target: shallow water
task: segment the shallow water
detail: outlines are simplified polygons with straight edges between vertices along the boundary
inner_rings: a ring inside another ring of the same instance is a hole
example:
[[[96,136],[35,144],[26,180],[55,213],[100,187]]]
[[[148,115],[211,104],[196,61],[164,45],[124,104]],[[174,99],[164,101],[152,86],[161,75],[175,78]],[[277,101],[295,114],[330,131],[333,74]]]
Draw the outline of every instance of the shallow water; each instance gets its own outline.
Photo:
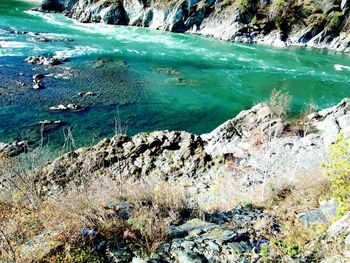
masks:
[[[63,144],[63,129],[71,126],[77,146],[88,145],[114,133],[114,121],[119,112],[120,118],[128,127],[128,134],[161,129],[182,130],[197,133],[208,132],[226,120],[233,117],[242,110],[250,107],[255,103],[266,99],[274,87],[289,92],[293,97],[293,110],[300,111],[312,99],[321,109],[336,103],[342,98],[350,95],[350,59],[349,55],[296,48],[281,49],[263,46],[236,44],[196,36],[155,31],[149,29],[97,24],[81,24],[58,14],[46,14],[28,11],[33,5],[29,2],[13,0],[0,1],[0,141],[11,141],[15,139],[29,139],[35,141],[40,139],[40,127],[31,125],[42,120],[62,120],[66,125],[44,133],[45,139],[56,146]],[[26,56],[45,54],[68,57],[69,61],[56,68],[45,68],[24,63]],[[50,106],[72,102],[88,106],[86,111],[78,113],[54,113],[47,111]],[[32,90],[32,75],[38,73],[53,74],[44,79],[45,90]],[[72,42],[37,43],[29,40],[34,37],[65,38],[73,40]],[[97,96],[84,98],[78,97],[77,92],[93,91]],[[32,32],[27,34],[10,34],[9,29]],[[26,85],[21,87],[20,82]],[[36,36],[34,32],[41,33]]]

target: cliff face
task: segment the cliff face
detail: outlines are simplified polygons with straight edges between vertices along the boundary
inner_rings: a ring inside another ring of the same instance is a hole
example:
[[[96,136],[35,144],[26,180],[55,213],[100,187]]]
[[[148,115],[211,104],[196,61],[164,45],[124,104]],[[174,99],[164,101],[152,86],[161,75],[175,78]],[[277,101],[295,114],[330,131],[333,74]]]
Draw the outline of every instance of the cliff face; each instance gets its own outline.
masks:
[[[299,1],[277,0],[273,1],[267,0],[255,0],[251,1],[245,0],[180,0],[166,1],[158,0],[153,1],[145,0],[45,0],[40,9],[44,11],[54,11],[63,12],[68,16],[85,23],[100,23],[149,27],[153,29],[177,32],[198,34],[236,42],[260,43],[278,46],[295,45],[329,49],[350,52],[350,27],[349,23],[350,0],[317,0]]]

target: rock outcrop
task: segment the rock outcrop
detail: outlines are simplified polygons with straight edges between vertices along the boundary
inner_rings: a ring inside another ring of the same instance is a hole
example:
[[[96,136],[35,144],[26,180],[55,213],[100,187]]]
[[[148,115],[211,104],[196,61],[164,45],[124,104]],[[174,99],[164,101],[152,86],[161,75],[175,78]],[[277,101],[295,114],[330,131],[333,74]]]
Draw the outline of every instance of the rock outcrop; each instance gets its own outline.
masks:
[[[186,181],[188,189],[191,193],[196,194],[207,191],[218,175],[234,175],[242,180],[242,184],[249,186],[253,181],[257,183],[262,182],[263,178],[278,176],[293,171],[306,171],[319,166],[328,152],[329,144],[336,140],[337,133],[342,132],[350,139],[350,99],[345,99],[336,106],[310,115],[304,124],[304,130],[290,128],[291,124],[274,117],[267,105],[259,104],[249,110],[243,111],[235,118],[224,123],[209,134],[197,135],[179,131],[159,131],[148,133],[141,133],[131,137],[123,135],[117,135],[112,138],[103,140],[96,145],[89,148],[82,148],[62,156],[43,168],[42,174],[44,174],[47,187],[44,191],[58,190],[72,180],[81,180],[85,177],[98,176],[108,171],[121,176],[140,178],[150,176],[159,176],[165,179],[182,182]]]
[[[8,157],[12,157],[24,152],[28,147],[28,142],[24,141],[19,141],[21,142],[5,143],[0,143],[0,155],[4,155]]]
[[[251,1],[195,0],[191,1],[175,0],[168,2],[163,2],[159,0],[153,1],[126,0],[118,1],[105,0],[101,1],[87,0],[45,0],[38,10],[61,12],[84,23],[100,23],[148,27],[153,29],[198,34],[236,42],[259,43],[283,47],[289,45],[304,46],[350,52],[350,39],[348,22],[350,11],[350,0],[341,1],[317,0],[302,3],[295,1]]]
[[[279,227],[272,216],[258,209],[253,209],[249,206],[245,207],[238,206],[230,211],[210,214],[211,213],[205,213],[203,220],[196,218],[177,226],[173,225],[168,230],[168,240],[161,244],[158,250],[146,259],[137,258],[132,252],[126,248],[113,249],[112,245],[107,255],[116,262],[179,262],[183,263],[204,262],[250,262],[251,254],[258,251],[261,246],[269,243],[255,225],[264,220],[268,229],[272,233],[278,233]],[[259,257],[256,253],[254,257]]]
[[[350,212],[347,213],[331,224],[325,233],[321,237],[310,244],[308,249],[309,253],[307,254],[316,254],[320,258],[322,258],[321,263],[340,262],[349,262],[350,258]],[[331,251],[336,251],[336,253],[328,253]],[[323,248],[320,250],[319,248]]]

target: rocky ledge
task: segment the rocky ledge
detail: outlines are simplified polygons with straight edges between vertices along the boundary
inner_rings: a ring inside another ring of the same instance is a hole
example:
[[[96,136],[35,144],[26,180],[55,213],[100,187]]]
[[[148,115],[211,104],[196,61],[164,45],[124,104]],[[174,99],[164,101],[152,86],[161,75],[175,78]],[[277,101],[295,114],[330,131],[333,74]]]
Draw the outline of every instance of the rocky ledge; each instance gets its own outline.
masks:
[[[107,0],[98,1],[90,0],[45,0],[38,10],[45,11],[63,12],[67,16],[78,20],[84,23],[100,23],[148,27],[153,29],[196,34],[237,42],[259,43],[283,47],[289,45],[304,46],[350,52],[350,39],[348,22],[349,18],[350,0],[314,0],[301,2],[284,0],[278,1],[264,0],[256,1],[194,0],[190,1],[180,0],[174,0],[166,2],[159,0],[154,1],[126,0],[117,1]]]
[[[41,174],[45,174],[46,187],[43,191],[59,191],[69,182],[74,180],[81,181],[84,176],[98,176],[108,171],[122,176],[139,178],[151,176],[159,176],[165,179],[185,184],[187,189],[193,196],[197,196],[210,190],[210,186],[219,176],[232,175],[239,179],[241,184],[248,187],[254,184],[262,183],[264,179],[289,174],[291,170],[296,172],[309,171],[320,165],[328,152],[329,146],[335,140],[338,133],[342,132],[346,137],[350,138],[350,99],[344,99],[336,106],[311,114],[306,118],[295,123],[276,118],[266,104],[258,104],[249,110],[243,111],[236,117],[224,123],[209,134],[197,135],[182,131],[159,131],[148,133],[141,133],[131,137],[119,134],[112,138],[104,139],[96,145],[89,148],[82,148],[64,155],[42,168]],[[202,203],[209,201],[201,196]]]

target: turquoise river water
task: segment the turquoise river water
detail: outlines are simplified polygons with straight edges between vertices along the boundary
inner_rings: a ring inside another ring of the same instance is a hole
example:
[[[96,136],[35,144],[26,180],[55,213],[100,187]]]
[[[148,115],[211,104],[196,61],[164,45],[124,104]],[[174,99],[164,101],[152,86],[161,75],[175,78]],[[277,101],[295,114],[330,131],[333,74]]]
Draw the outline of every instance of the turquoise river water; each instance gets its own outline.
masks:
[[[97,24],[81,24],[60,14],[46,14],[29,11],[36,3],[14,0],[0,0],[0,141],[10,141],[18,139],[28,139],[37,142],[41,136],[40,127],[32,125],[43,120],[62,120],[65,125],[55,129],[45,131],[45,139],[56,145],[63,144],[63,129],[71,126],[77,146],[87,145],[114,133],[114,121],[119,112],[121,120],[127,125],[129,134],[162,129],[181,130],[197,133],[206,133],[244,109],[250,108],[254,103],[267,99],[273,88],[288,91],[293,97],[293,110],[299,111],[308,104],[311,99],[321,108],[329,106],[350,95],[350,55],[295,48],[280,49],[264,46],[237,44],[190,35],[155,31],[149,29]],[[50,55],[68,57],[68,61],[59,67],[46,68],[25,63],[24,59],[31,55]],[[55,113],[48,110],[50,106],[70,102],[88,106],[87,110],[77,113]],[[44,80],[45,89],[39,90],[32,89],[32,75],[43,72],[48,75]],[[66,38],[72,41],[60,42],[33,42],[32,38],[40,37],[61,39]],[[78,92],[93,91],[97,96],[85,97],[76,96]],[[27,31],[25,34],[12,31]]]

